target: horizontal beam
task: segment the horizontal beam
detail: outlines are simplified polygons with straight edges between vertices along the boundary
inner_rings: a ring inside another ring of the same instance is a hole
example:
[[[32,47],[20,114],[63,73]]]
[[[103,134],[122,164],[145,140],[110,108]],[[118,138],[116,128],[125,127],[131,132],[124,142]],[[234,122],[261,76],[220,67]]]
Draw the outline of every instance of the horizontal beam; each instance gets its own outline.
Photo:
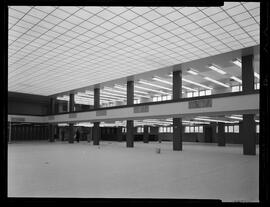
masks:
[[[67,122],[86,122],[84,121],[94,122],[124,120],[129,120],[170,117],[186,117],[206,115],[244,114],[259,113],[259,96],[258,92],[253,94],[248,94],[235,96],[199,99],[193,99],[189,101],[186,98],[185,101],[170,102],[170,103],[165,102],[151,105],[130,106],[128,107],[114,108],[82,112],[78,113],[71,113],[46,116],[26,116],[8,115],[8,120],[13,121],[20,118],[25,118],[25,122],[55,123]]]

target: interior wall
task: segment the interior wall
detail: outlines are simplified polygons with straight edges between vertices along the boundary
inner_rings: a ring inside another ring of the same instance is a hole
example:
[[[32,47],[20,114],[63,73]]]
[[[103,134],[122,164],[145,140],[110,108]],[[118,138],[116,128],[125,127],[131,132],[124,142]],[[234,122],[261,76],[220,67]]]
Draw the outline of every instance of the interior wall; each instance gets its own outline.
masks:
[[[8,92],[8,114],[27,115],[44,115],[48,114],[49,110],[49,97],[44,96],[27,94],[12,92]]]

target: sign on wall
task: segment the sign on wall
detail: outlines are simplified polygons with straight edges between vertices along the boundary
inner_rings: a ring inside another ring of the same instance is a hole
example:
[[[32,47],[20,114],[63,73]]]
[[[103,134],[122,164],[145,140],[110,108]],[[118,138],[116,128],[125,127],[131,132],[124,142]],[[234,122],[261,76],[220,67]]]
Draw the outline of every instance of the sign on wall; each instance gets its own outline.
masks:
[[[107,115],[107,111],[105,110],[99,110],[101,111],[96,111],[96,116],[106,116]]]
[[[143,105],[145,106],[137,106],[133,108],[134,113],[140,113],[149,112],[149,106],[147,105]]]
[[[198,100],[190,101],[188,102],[189,106],[189,109],[200,108],[212,107],[212,99],[200,99],[202,100]]]

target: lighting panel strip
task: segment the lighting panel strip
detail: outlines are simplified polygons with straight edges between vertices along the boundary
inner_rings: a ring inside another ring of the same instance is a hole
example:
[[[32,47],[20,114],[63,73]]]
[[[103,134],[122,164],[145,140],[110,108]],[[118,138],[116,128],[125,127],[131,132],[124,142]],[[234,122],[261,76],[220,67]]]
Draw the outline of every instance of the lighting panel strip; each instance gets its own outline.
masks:
[[[221,82],[208,77],[204,77],[204,79],[212,82],[225,87],[228,88],[231,86],[225,84]]]
[[[235,76],[233,76],[231,77],[230,78],[242,84],[242,80]]]
[[[162,86],[147,82],[143,80],[142,80],[137,81],[141,84],[143,84],[155,87],[160,88],[171,91],[173,89]]]
[[[163,80],[159,77],[156,76],[151,79],[164,83],[171,85],[173,85],[171,82]],[[198,90],[190,88],[191,87],[183,86],[182,84],[182,88],[193,91],[197,92]]]
[[[223,75],[227,73],[216,66],[212,64],[212,65],[209,66],[210,69],[219,73]]]
[[[171,94],[167,92],[161,91],[156,90],[143,87],[135,85],[134,87],[137,88],[144,90],[152,91],[157,93],[166,94],[166,95]]]
[[[218,120],[213,119],[199,118],[193,118],[196,120],[208,121],[213,122],[230,123],[238,123],[238,121],[232,121]]]

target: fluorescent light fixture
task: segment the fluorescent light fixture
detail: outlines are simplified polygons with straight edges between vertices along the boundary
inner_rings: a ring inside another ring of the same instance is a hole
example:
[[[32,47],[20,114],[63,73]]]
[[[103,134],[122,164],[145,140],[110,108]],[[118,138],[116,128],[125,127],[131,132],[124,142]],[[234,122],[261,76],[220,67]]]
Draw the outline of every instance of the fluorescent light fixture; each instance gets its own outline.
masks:
[[[125,87],[118,85],[113,86],[118,89],[125,90],[126,92],[126,87]],[[149,93],[141,91],[135,90],[134,91],[135,93],[139,93],[148,95]]]
[[[105,94],[117,97],[121,97],[126,98],[126,95],[117,94],[109,92],[103,90],[102,89],[101,94],[103,94],[107,95]]]
[[[254,76],[259,79],[260,79],[260,75],[256,72],[254,72]]]
[[[196,85],[207,89],[211,90],[214,88],[210,87],[209,87],[205,85],[192,81],[184,78],[182,78],[182,81]],[[167,76],[172,77],[172,73],[171,73]]]
[[[198,71],[195,70],[191,68],[187,70],[187,72],[193,75],[198,75],[199,74]]]
[[[214,65],[210,65],[209,68],[223,75],[227,73],[226,72],[220,69],[216,66]]]
[[[229,116],[228,118],[239,120],[243,120],[243,118],[235,116]]]
[[[237,76],[234,76],[230,77],[230,78],[240,83],[242,83],[242,80],[236,77]]]
[[[135,86],[133,87],[138,88],[144,90],[152,91],[157,93],[166,94],[166,95],[169,94],[170,94],[170,93],[156,90],[143,87],[139,86]]]
[[[182,81],[190,83],[204,88],[211,90],[214,88],[210,87],[207,86],[193,81],[182,78]]]
[[[157,81],[171,85],[173,85],[172,82],[166,81],[164,80],[159,77],[156,76],[152,78],[153,80]]]
[[[238,123],[238,121],[231,121],[219,120],[213,119],[199,118],[193,118],[196,120],[207,121],[214,122],[229,123]]]
[[[69,126],[69,124],[65,123],[59,123],[56,125],[61,126]]]
[[[233,63],[239,67],[242,67],[242,64],[240,59],[236,58],[237,59],[232,60]]]
[[[107,87],[103,87],[105,88],[103,90],[117,93],[126,94],[126,92],[122,91],[115,90]]]
[[[197,90],[186,86],[182,86],[182,88],[196,92],[199,90]]]
[[[204,79],[212,82],[217,84],[228,88],[229,86],[230,88],[230,86],[223,83],[215,80],[211,78],[207,77],[204,77]]]
[[[152,78],[154,80],[165,83],[171,85],[173,85],[172,82],[167,81],[163,80],[160,78],[156,76]],[[182,86],[182,88],[193,91],[198,91],[196,90],[186,86]]]
[[[161,88],[166,90],[170,90],[170,91],[173,89],[165,87],[158,85],[147,82],[143,80],[139,80],[138,82],[142,84],[150,85],[151,86]]]

